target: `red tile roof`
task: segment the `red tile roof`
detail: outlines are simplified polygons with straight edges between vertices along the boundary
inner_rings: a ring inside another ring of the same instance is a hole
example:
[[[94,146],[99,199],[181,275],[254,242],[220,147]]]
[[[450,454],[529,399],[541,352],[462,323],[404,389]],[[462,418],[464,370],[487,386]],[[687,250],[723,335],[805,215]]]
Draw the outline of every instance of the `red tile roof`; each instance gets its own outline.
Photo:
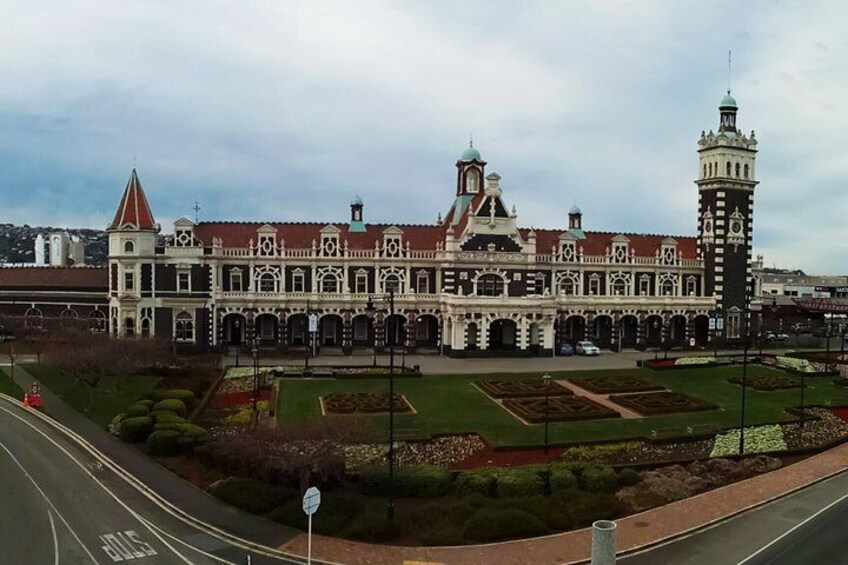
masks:
[[[606,254],[608,248],[612,248],[612,239],[617,235],[624,235],[629,241],[629,247],[635,251],[636,256],[643,257],[655,257],[657,252],[661,249],[661,242],[667,238],[674,239],[677,243],[678,251],[683,259],[698,259],[697,239],[693,237],[673,236],[654,234],[644,234],[601,232],[585,232],[586,239],[576,241],[578,249],[582,247],[584,254],[597,256]],[[539,253],[550,253],[552,248],[558,245],[560,235],[564,231],[538,229],[536,233],[537,241],[537,249]],[[526,238],[530,230],[521,229],[522,236]]]
[[[132,172],[113,220],[109,227],[111,229],[133,228],[143,230],[156,230],[156,225],[145,194],[137,175],[135,167]]]
[[[0,267],[0,289],[19,289],[36,290],[44,288],[101,289],[105,295],[108,288],[108,271],[106,267]]]

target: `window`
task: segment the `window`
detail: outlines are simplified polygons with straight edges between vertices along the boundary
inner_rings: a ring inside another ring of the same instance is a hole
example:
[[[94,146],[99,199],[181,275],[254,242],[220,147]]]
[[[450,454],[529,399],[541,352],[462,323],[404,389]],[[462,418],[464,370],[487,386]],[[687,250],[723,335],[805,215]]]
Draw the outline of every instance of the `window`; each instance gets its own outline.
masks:
[[[749,177],[749,165],[747,164],[745,164],[743,170],[743,175],[745,179],[748,179]]]
[[[385,293],[394,292],[396,295],[402,292],[401,282],[399,276],[395,274],[390,274],[385,277],[383,285]]]
[[[576,286],[575,281],[571,278],[561,278],[559,285],[559,294],[567,296],[572,296],[576,294]]]
[[[686,283],[686,292],[687,296],[695,296],[697,293],[697,281],[695,277],[688,277]]]
[[[429,293],[429,273],[425,272],[418,272],[416,280],[416,292],[420,294],[424,294]]]
[[[593,275],[589,280],[589,295],[600,295],[600,280],[598,275]]]
[[[329,274],[324,276],[321,280],[321,292],[326,293],[339,293],[338,285],[338,281],[335,275]]]
[[[363,294],[368,292],[368,275],[367,271],[361,270],[356,273],[355,278],[355,293]]]
[[[617,296],[624,296],[628,294],[628,288],[627,281],[620,278],[613,281],[612,286],[613,294]]]
[[[479,189],[479,172],[475,169],[470,169],[467,174],[466,178],[467,182],[467,192],[473,194],[478,193]]]
[[[645,275],[639,278],[639,295],[644,296],[648,296],[650,293],[650,285],[651,281],[649,276]]]
[[[305,292],[305,273],[299,269],[294,271],[292,275],[292,292],[300,293]]]
[[[124,323],[125,331],[125,335],[128,337],[135,335],[135,322],[133,318],[126,318]]]
[[[712,163],[709,163],[709,176],[711,177],[713,173],[713,170]]]
[[[135,287],[135,273],[131,271],[124,272],[124,291],[134,291]]]
[[[479,277],[477,284],[477,294],[481,296],[502,296],[504,292],[504,284],[503,279],[498,275],[490,274]]]
[[[354,335],[353,339],[360,342],[368,340],[368,335],[369,319],[364,316],[359,316],[353,319],[353,331]]]
[[[130,254],[134,253],[134,245],[133,241],[129,240],[128,240],[124,242],[124,253],[126,254]]]
[[[259,278],[259,292],[276,292],[276,279],[273,274],[269,273],[263,273]]]
[[[89,314],[89,328],[92,332],[99,333],[106,331],[106,316],[104,312],[95,310]]]
[[[735,175],[737,178],[740,177],[740,168],[741,168],[739,163],[736,163],[735,166]]]
[[[229,275],[230,285],[230,291],[234,291],[239,292],[243,290],[242,281],[242,273],[241,269],[235,268],[230,271]]]
[[[30,308],[25,312],[24,319],[24,323],[25,327],[30,328],[42,328],[43,318],[42,312],[36,308]]]
[[[740,314],[737,312],[729,312],[727,319],[727,337],[732,339],[740,337]]]
[[[726,176],[729,177],[731,176],[731,164],[732,163],[728,162],[726,164]]]
[[[190,292],[190,272],[181,271],[177,273],[177,292]]]
[[[661,294],[664,296],[671,296],[675,294],[675,286],[674,281],[670,280],[664,280],[661,285]]]
[[[707,176],[707,166],[705,163],[703,166],[703,175],[702,175],[705,179]]]
[[[175,319],[175,330],[174,332],[175,340],[179,342],[194,342],[194,325],[192,316],[186,312],[180,312]]]

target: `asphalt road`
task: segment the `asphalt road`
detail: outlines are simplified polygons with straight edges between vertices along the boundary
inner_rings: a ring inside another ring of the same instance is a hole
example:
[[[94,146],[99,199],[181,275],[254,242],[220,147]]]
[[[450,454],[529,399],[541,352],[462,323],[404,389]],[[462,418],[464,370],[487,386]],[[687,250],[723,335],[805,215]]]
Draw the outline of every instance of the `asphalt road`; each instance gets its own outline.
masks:
[[[848,564],[848,553],[844,544],[848,536],[848,473],[843,473],[798,492],[726,521],[714,527],[644,553],[618,559],[620,565],[654,565],[663,564],[686,565],[837,565]]]
[[[25,410],[0,401],[0,563],[13,563],[17,565],[106,564],[129,562],[157,564],[243,564],[247,562],[248,551],[192,527],[158,506],[95,459],[63,434]],[[252,564],[301,562],[254,555]]]

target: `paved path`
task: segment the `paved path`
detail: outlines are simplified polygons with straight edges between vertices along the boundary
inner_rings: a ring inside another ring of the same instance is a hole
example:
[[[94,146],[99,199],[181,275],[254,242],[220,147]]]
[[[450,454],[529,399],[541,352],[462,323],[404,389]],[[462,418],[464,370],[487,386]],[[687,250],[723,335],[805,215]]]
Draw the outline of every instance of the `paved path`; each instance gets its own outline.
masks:
[[[574,392],[578,396],[584,397],[617,412],[625,419],[636,419],[643,418],[643,416],[630,409],[613,402],[609,398],[609,394],[595,393],[584,388],[568,380],[557,380],[558,383]]]

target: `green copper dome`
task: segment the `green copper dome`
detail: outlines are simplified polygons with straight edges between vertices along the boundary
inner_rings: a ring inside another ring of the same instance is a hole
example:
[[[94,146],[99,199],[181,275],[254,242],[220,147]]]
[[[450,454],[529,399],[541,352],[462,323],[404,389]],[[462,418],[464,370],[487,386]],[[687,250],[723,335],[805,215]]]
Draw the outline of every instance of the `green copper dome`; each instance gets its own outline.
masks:
[[[720,107],[734,107],[734,108],[738,107],[735,99],[731,95],[729,89],[726,95],[721,99]]]
[[[478,161],[482,161],[481,154],[477,149],[473,147],[473,143],[470,143],[468,147],[464,150],[460,157],[460,161],[465,162]]]

